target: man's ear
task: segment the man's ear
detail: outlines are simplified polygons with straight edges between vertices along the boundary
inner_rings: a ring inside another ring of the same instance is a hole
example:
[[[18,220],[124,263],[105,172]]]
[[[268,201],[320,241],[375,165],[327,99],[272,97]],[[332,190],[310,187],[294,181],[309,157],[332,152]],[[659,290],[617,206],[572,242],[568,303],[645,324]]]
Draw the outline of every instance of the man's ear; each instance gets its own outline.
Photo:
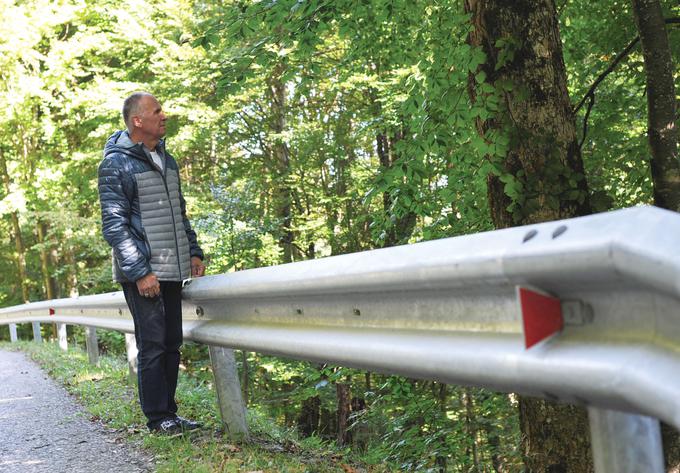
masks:
[[[133,126],[137,127],[141,127],[142,120],[141,119],[139,116],[133,116],[132,119]]]

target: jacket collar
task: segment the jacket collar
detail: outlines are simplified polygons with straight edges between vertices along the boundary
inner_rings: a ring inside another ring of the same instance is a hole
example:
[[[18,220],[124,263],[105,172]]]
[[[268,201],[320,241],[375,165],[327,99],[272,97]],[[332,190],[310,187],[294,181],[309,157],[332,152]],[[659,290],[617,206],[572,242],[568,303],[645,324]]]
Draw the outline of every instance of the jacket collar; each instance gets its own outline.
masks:
[[[105,146],[104,153],[105,157],[114,152],[121,152],[136,158],[147,161],[155,167],[150,155],[142,143],[136,143],[132,141],[127,130],[123,130],[116,132],[109,137]],[[156,146],[156,151],[164,160],[166,155],[165,146],[165,142],[162,138]]]

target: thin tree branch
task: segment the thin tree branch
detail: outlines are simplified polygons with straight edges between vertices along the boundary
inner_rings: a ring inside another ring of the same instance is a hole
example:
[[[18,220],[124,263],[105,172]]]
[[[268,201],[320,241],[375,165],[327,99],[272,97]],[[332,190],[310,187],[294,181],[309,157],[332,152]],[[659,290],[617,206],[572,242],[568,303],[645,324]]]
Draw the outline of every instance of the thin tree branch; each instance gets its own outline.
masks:
[[[618,54],[606,70],[598,76],[585,95],[572,111],[575,115],[588,98],[594,95],[595,90],[605,77],[613,71],[620,61],[626,57],[639,40],[639,36],[636,36],[626,47],[625,49]]]
[[[594,95],[594,92],[597,87],[607,75],[611,73],[618,64],[620,62],[626,57],[639,40],[639,34],[627,45],[625,49],[618,54],[607,69],[597,77],[595,81],[581,100],[573,109],[573,113],[576,114],[588,98],[590,96]],[[680,18],[676,17],[672,18],[665,19],[665,24],[680,24]]]
[[[590,95],[590,102],[587,109],[584,119],[583,124],[583,130],[582,139],[580,143],[579,144],[579,148],[583,148],[582,147],[586,139],[587,132],[587,128],[589,115],[594,105],[595,101],[595,97],[594,93]]]

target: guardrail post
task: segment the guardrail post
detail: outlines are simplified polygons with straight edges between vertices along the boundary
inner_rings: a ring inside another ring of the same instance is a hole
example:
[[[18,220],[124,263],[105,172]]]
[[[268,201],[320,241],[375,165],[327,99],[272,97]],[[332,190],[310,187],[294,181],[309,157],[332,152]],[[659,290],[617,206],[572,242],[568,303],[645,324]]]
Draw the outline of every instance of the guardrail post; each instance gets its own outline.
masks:
[[[125,333],[127,357],[129,370],[128,378],[131,385],[137,384],[137,359],[138,351],[134,334]]]
[[[86,348],[87,350],[89,363],[93,365],[97,365],[98,363],[99,350],[98,345],[98,341],[95,327],[89,326],[85,327],[86,335]]]
[[[42,338],[41,334],[40,323],[38,322],[32,322],[33,332],[34,342],[42,342]]]
[[[57,326],[58,336],[58,340],[60,348],[64,351],[68,351],[67,332],[67,327],[65,323],[58,323]]]
[[[606,473],[610,472],[623,473],[661,473],[665,471],[664,460],[659,421],[653,418],[604,409],[590,407],[588,411],[591,435],[591,442],[596,473]]]
[[[10,341],[13,342],[17,342],[18,340],[17,332],[17,328],[16,324],[9,324],[10,337]]]
[[[231,439],[239,441],[248,439],[248,432],[245,408],[242,397],[240,384],[233,350],[215,346],[209,346],[209,353],[212,365],[219,407],[223,424],[227,434]]]

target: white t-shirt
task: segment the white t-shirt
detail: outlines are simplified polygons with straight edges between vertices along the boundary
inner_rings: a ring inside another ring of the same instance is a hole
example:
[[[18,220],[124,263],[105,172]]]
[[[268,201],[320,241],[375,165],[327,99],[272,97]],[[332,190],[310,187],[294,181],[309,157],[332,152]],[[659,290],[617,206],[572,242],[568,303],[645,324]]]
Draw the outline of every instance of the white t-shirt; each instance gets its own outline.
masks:
[[[164,170],[163,162],[162,159],[156,151],[154,150],[155,151],[150,151],[150,154],[153,160],[158,167],[162,170]]]

